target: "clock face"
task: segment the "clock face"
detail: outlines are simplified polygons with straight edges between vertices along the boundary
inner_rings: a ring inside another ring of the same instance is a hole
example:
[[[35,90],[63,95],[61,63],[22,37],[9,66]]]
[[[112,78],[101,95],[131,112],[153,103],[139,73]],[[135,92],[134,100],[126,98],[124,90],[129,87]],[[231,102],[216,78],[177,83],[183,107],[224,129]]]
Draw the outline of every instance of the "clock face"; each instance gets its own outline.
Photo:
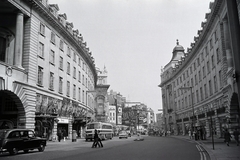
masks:
[[[6,73],[8,76],[12,76],[12,68],[11,67],[7,67],[6,69]]]

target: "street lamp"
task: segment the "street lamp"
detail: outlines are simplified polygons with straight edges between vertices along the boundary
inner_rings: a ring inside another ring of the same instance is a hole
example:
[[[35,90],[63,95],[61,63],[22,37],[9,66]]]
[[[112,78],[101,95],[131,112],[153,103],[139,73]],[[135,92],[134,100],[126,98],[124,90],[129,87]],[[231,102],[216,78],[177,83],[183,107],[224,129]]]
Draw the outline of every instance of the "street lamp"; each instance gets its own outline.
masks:
[[[137,133],[139,129],[139,110],[137,110],[137,118],[138,122]]]
[[[192,120],[192,124],[191,129],[192,127],[191,131],[192,129],[192,134],[193,132],[194,127],[193,129],[194,124],[194,120],[195,116],[194,111],[193,100],[193,96],[192,87],[181,87],[178,89],[183,90],[187,90],[185,89],[189,90],[190,88],[191,92],[191,98],[192,112],[193,116]]]
[[[115,101],[114,104],[115,102],[116,112],[116,125],[118,125],[118,107],[117,96],[116,94],[116,99],[113,95],[113,97]]]

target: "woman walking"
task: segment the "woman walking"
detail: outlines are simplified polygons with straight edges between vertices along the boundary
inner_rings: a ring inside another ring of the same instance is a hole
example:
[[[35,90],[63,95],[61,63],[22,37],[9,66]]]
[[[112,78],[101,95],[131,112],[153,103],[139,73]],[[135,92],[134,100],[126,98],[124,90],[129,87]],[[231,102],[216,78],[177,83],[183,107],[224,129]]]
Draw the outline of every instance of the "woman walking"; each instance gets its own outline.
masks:
[[[231,141],[231,135],[228,130],[229,129],[226,129],[224,135],[225,142],[227,143],[227,146],[229,146],[229,142]]]
[[[99,137],[100,131],[98,131],[98,138],[99,148],[100,146],[103,147],[103,145],[101,141],[101,138]]]
[[[239,145],[239,136],[240,134],[237,128],[236,127],[234,133],[233,131],[234,138],[237,144],[238,147]]]
[[[96,129],[94,131],[94,141],[92,145],[92,148],[96,148],[98,144],[99,148],[100,146],[100,145],[98,141],[99,141],[98,133]]]

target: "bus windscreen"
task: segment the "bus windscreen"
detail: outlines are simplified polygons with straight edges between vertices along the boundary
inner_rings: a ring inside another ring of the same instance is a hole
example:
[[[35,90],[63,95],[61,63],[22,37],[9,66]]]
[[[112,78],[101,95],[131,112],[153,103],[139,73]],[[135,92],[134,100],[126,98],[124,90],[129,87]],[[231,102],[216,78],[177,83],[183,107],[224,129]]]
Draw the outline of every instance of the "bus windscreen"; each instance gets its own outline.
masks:
[[[100,127],[100,126],[97,122],[96,124],[92,123],[93,124],[87,124],[87,129],[99,129]]]

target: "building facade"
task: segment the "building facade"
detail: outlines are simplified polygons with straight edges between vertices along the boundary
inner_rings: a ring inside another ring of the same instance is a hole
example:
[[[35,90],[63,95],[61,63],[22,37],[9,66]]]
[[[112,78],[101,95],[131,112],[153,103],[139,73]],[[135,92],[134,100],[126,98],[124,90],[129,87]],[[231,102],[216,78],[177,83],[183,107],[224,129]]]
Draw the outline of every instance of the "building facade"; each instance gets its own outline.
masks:
[[[121,94],[116,92],[116,91],[111,90],[108,95],[108,101],[110,106],[115,106],[115,122],[117,122],[114,124],[121,126],[123,124],[122,122],[122,118],[123,110],[122,112],[125,102],[126,102],[126,98],[121,95]],[[112,114],[114,113],[114,112],[112,109]],[[109,111],[109,115],[110,117],[110,112]],[[112,117],[113,115],[111,115]]]
[[[116,124],[116,106],[114,105],[109,105],[108,114],[109,115],[108,118],[108,122],[114,124]]]
[[[55,139],[58,130],[62,130],[65,137],[71,137],[72,130],[76,130],[80,133],[85,123],[94,118],[95,110],[95,98],[93,94],[89,94],[89,91],[95,90],[97,79],[97,73],[92,55],[78,30],[73,30],[73,23],[67,22],[67,15],[58,13],[59,9],[57,4],[48,4],[47,0],[8,0],[0,2],[0,105],[0,127],[17,128],[26,128],[35,130],[38,136],[45,137],[49,139]]]
[[[212,134],[218,137],[223,137],[223,130],[227,128],[231,130],[236,127],[239,127],[239,109],[238,88],[236,76],[236,62],[234,65],[233,56],[233,48],[234,42],[233,35],[229,34],[233,27],[229,23],[229,10],[227,6],[227,0],[216,0],[209,4],[210,12],[205,15],[206,21],[202,22],[201,27],[190,48],[185,52],[183,47],[177,43],[172,53],[172,58],[170,62],[163,67],[161,74],[161,83],[160,85],[162,93],[163,117],[164,131],[169,131],[173,134],[181,134],[185,135],[190,130],[197,130],[207,136],[211,136]]]
[[[159,133],[163,133],[161,132],[165,130],[164,129],[163,117],[163,113],[157,113],[156,116],[156,128],[158,129]]]

